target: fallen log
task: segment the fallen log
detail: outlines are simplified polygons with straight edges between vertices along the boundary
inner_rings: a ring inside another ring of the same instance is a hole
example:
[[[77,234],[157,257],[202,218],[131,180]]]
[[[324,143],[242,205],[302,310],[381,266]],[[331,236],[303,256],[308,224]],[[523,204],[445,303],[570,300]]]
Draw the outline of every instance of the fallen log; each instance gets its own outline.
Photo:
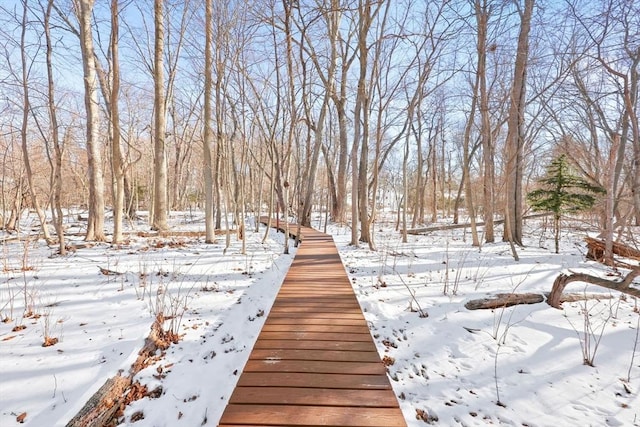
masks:
[[[75,416],[68,422],[67,427],[75,427],[102,426],[106,425],[120,407],[118,403],[124,395],[126,390],[131,386],[131,377],[118,375],[108,379]]]
[[[511,293],[509,294],[496,294],[495,296],[468,301],[465,305],[468,310],[485,309],[493,309],[507,307],[520,304],[534,304],[543,302],[549,295],[549,293],[539,294],[534,293],[516,294]],[[560,303],[587,300],[611,299],[612,295],[577,293],[563,293],[560,298]]]
[[[407,230],[407,234],[413,235],[417,235],[424,234],[429,232],[451,230],[453,229],[468,228],[472,226],[468,223],[462,224],[451,224],[439,225],[421,228],[409,229]],[[548,213],[543,213],[539,214],[534,214],[526,216],[522,219],[530,219],[542,217],[549,215]],[[498,225],[504,223],[504,219],[494,220],[494,225]],[[476,226],[480,227],[485,225],[485,222],[476,222]]]
[[[584,273],[560,274],[555,280],[547,301],[550,306],[560,309],[562,295],[564,290],[569,283],[576,282],[582,282],[600,286],[640,298],[640,288],[631,287],[635,278],[640,276],[640,266],[631,269],[629,273],[620,281],[610,280]]]
[[[522,304],[536,304],[544,301],[544,297],[542,294],[532,293],[501,293],[493,296],[481,299],[471,300],[465,303],[465,308],[470,310],[483,309],[491,309],[507,307]]]
[[[131,367],[127,375],[118,374],[114,377],[108,379],[75,416],[67,423],[65,427],[101,427],[115,425],[114,421],[131,401],[139,399],[148,394],[146,388],[133,380],[134,376],[143,369],[155,362],[161,357],[157,355],[158,350],[165,351],[173,340],[174,343],[176,339],[162,329],[163,318],[159,316],[153,324],[143,347],[139,352],[136,360]]]
[[[560,299],[560,303],[569,302],[574,302],[588,300],[601,300],[612,299],[613,295],[609,294],[609,295],[605,294],[591,293],[563,293]],[[547,293],[548,298],[549,293]]]
[[[585,240],[587,244],[587,253],[586,257],[591,260],[600,261],[604,258],[605,246],[606,245],[605,241],[589,237],[588,236]],[[617,242],[613,242],[613,254],[626,258],[640,261],[640,250],[635,249]]]

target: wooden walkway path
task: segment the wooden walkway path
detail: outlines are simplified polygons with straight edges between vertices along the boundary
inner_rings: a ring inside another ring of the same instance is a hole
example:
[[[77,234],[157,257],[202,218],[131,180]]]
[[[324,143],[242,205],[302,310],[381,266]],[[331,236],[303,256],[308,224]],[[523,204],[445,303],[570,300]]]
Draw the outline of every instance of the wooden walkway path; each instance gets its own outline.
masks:
[[[220,421],[221,426],[407,426],[362,313],[331,236],[308,228],[302,228],[303,240],[240,378]]]

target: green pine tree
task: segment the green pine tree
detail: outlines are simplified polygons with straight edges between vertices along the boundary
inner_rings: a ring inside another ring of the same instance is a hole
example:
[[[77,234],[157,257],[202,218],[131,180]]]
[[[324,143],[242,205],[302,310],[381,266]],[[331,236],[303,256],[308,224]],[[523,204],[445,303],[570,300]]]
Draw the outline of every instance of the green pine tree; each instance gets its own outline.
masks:
[[[527,194],[527,198],[533,210],[537,211],[552,212],[554,217],[555,252],[559,254],[560,224],[561,215],[586,210],[592,207],[595,203],[597,194],[604,194],[605,190],[601,187],[590,183],[572,171],[565,154],[562,154],[551,162],[547,168],[545,177],[539,180],[542,187]]]

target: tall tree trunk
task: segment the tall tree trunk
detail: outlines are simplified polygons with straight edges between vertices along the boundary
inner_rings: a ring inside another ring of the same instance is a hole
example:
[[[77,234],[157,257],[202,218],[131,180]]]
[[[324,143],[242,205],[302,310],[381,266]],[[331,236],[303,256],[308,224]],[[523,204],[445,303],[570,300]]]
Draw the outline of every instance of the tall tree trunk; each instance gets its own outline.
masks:
[[[489,243],[495,242],[494,221],[495,198],[494,193],[494,177],[495,173],[494,158],[494,150],[492,138],[492,132],[490,120],[489,103],[489,96],[487,88],[486,66],[487,50],[487,37],[489,13],[489,8],[486,0],[475,0],[475,11],[477,26],[477,52],[478,58],[477,73],[479,81],[479,106],[481,122],[480,129],[481,144],[483,151],[483,195],[485,241]]]
[[[331,0],[331,9],[324,12],[327,25],[328,37],[330,41],[330,52],[326,75],[323,79],[326,89],[317,119],[312,127],[314,142],[308,169],[305,173],[306,180],[305,187],[305,193],[302,208],[302,213],[299,224],[311,226],[312,197],[315,191],[314,185],[320,153],[323,152],[326,160],[327,152],[323,143],[325,122],[329,109],[329,103],[335,90],[336,82],[336,70],[338,58],[339,29],[341,13],[338,0]],[[344,201],[343,195],[341,203],[337,203],[338,197],[333,197],[334,202],[332,214],[335,220],[343,214],[338,211],[343,209]],[[310,106],[305,102],[308,123],[312,123],[312,112]],[[327,163],[328,171],[332,175],[333,166]],[[302,66],[306,83],[307,82],[305,63]],[[314,62],[319,69],[324,68],[316,61],[317,55]],[[346,125],[344,138],[346,142]],[[335,185],[333,191],[335,192]]]
[[[333,201],[333,207],[332,216],[334,221],[341,222],[346,222],[346,216],[347,185],[348,177],[347,175],[350,158],[348,144],[349,135],[348,130],[347,103],[348,80],[349,70],[352,62],[347,56],[347,49],[343,46],[341,49],[343,53],[340,63],[340,79],[339,92],[331,88],[332,97],[336,108],[336,113],[338,121],[338,160],[337,173],[335,174],[336,190],[336,196]],[[331,0],[331,26],[335,28],[336,35],[332,41],[332,55],[336,55],[338,41],[344,42],[342,38],[338,36],[341,16],[340,0]]]
[[[104,179],[102,167],[102,157],[99,139],[99,108],[97,70],[95,59],[91,22],[93,12],[94,0],[78,0],[79,6],[78,17],[80,26],[80,41],[83,63],[84,85],[85,93],[84,97],[86,113],[86,129],[89,187],[89,210],[86,240],[105,241],[104,226],[104,212],[105,208],[104,193]]]
[[[358,38],[357,45],[359,64],[359,74],[355,104],[354,123],[354,139],[351,154],[352,180],[352,222],[351,245],[358,246],[359,241],[369,242],[368,204],[368,182],[367,178],[368,152],[369,96],[367,86],[368,56],[369,51],[368,36],[372,21],[371,10],[371,0],[362,0],[359,4]],[[358,239],[358,222],[360,222],[361,231]],[[358,160],[358,150],[362,151]]]
[[[34,184],[27,140],[29,114],[31,110],[29,92],[29,65],[27,64],[26,43],[27,18],[28,12],[28,1],[24,0],[21,33],[21,54],[22,76],[23,102],[21,133],[21,144],[30,198],[39,220],[44,238],[49,243],[51,240],[47,225],[45,212],[41,209]]]
[[[522,213],[522,191],[523,169],[524,137],[524,117],[526,98],[526,83],[529,49],[529,35],[535,0],[524,0],[524,10],[519,11],[521,20],[514,71],[514,75],[510,95],[510,104],[508,118],[508,128],[506,140],[506,155],[505,216],[509,216],[505,223],[503,239],[522,246],[523,229]]]
[[[337,173],[335,174],[336,188],[336,194],[333,201],[332,219],[337,222],[346,222],[347,180],[347,166],[349,162],[348,139],[346,103],[346,84],[344,82],[342,92],[339,96],[339,100],[336,104],[336,113],[338,117],[338,127],[339,131],[338,146],[338,162]]]
[[[118,0],[111,0],[111,20],[112,30],[111,34],[112,78],[110,102],[110,116],[112,135],[112,147],[113,179],[115,185],[113,198],[114,224],[113,236],[112,243],[119,243],[122,239],[122,235],[124,204],[124,176],[123,157],[120,144],[120,119],[118,103],[119,99],[120,77],[118,39],[119,41]]]
[[[295,134],[295,129],[298,119],[296,103],[296,98],[295,81],[293,65],[291,19],[292,9],[293,5],[287,0],[282,0],[283,7],[285,11],[284,25],[286,50],[286,63],[288,82],[290,117],[289,125],[286,131],[283,159],[284,166],[282,171],[284,175],[283,190],[283,205],[285,238],[284,245],[284,254],[289,254],[289,215],[291,186],[289,180],[292,162],[292,151]]]
[[[443,129],[441,129],[442,123],[439,123],[435,135],[430,140],[431,144],[430,151],[431,164],[430,167],[432,187],[432,201],[431,199],[432,209],[431,222],[433,223],[437,222],[437,210],[438,206],[437,201],[438,190],[437,186],[438,182],[437,177],[438,171],[437,140],[439,136]],[[444,161],[444,158],[439,161]]]
[[[48,107],[51,124],[51,137],[54,153],[52,177],[53,177],[52,186],[51,205],[52,217],[58,240],[58,250],[60,255],[66,255],[66,245],[63,224],[62,202],[61,198],[62,192],[62,169],[63,147],[60,141],[60,137],[55,100],[54,80],[52,62],[52,41],[50,31],[50,19],[54,0],[48,0],[47,7],[44,19],[44,27],[46,46],[46,58],[48,89]]]
[[[309,169],[306,173],[306,178],[304,199],[302,205],[302,213],[299,223],[304,226],[311,226],[311,217],[313,201],[313,196],[316,189],[314,185],[321,148],[323,143],[324,127],[324,123],[328,109],[328,96],[323,101],[318,119],[314,127],[314,142],[310,160]]]
[[[168,230],[168,203],[167,180],[166,135],[166,109],[164,79],[164,62],[163,58],[164,50],[164,0],[154,0],[154,23],[155,27],[154,40],[154,136],[154,185],[152,229],[161,231]]]
[[[206,0],[205,15],[205,54],[204,87],[204,130],[203,141],[204,163],[203,171],[204,175],[205,209],[205,239],[206,243],[213,243],[215,239],[214,208],[213,169],[212,154],[213,146],[212,123],[212,110],[211,106],[213,61],[213,31],[212,0]]]

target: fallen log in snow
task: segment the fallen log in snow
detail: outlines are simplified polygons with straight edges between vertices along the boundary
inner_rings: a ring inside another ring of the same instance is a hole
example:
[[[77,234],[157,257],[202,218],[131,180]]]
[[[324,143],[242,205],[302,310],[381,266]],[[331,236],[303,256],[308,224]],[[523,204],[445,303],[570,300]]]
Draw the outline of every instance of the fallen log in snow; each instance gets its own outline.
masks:
[[[463,224],[452,224],[438,225],[427,227],[411,229],[407,229],[407,234],[413,235],[417,235],[424,234],[429,232],[465,228],[470,228],[471,226],[468,222]],[[526,215],[523,219],[530,219],[543,217],[549,215],[548,213],[543,213],[539,214]],[[494,220],[494,225],[498,225],[504,223],[504,219]],[[480,227],[486,224],[483,222],[476,222],[476,226]]]
[[[107,380],[76,415],[67,423],[66,427],[101,427],[113,424],[113,420],[120,415],[126,406],[133,401],[140,399],[155,392],[149,393],[145,386],[140,385],[136,380],[134,384],[133,379],[136,374],[159,359],[158,350],[163,351],[169,347],[170,341],[176,342],[177,338],[162,330],[163,317],[159,316],[153,324],[143,347],[139,352],[136,360],[131,367],[127,375],[119,374]]]
[[[588,237],[584,239],[587,243],[587,258],[593,260],[600,261],[603,259],[605,250],[605,241],[589,237]],[[613,254],[626,258],[640,261],[640,250],[635,249],[620,243],[613,242]]]
[[[465,303],[465,308],[470,310],[483,309],[491,309],[507,307],[520,304],[536,304],[544,301],[544,297],[542,294],[532,293],[501,293],[493,296],[481,299],[472,300]]]

